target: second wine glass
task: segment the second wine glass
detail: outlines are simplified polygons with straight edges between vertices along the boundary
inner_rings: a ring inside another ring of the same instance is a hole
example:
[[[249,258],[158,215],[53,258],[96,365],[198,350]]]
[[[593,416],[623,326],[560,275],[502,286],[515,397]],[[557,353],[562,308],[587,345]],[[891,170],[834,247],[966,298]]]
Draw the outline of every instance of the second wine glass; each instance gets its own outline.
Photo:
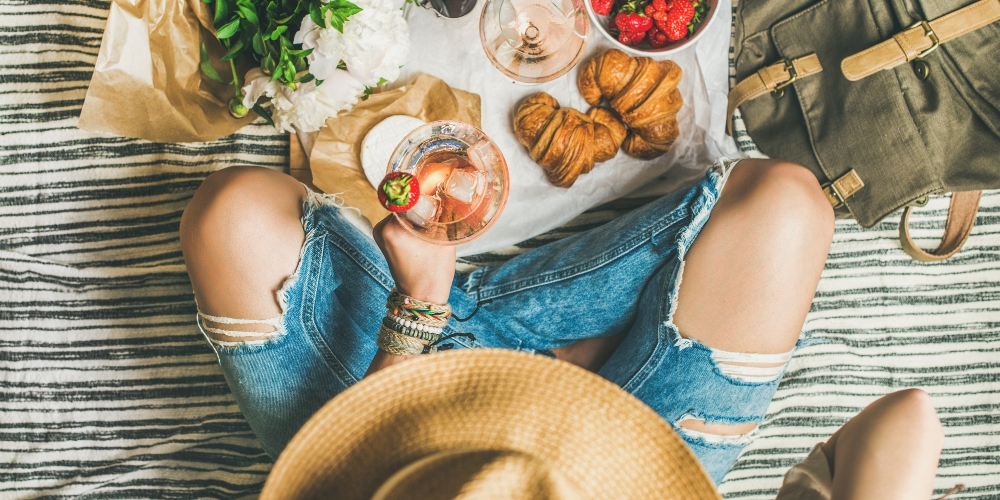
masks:
[[[582,57],[589,31],[589,20],[582,0],[488,0],[484,6],[480,21],[480,34],[483,47],[491,62],[506,76],[523,83],[536,84],[552,80],[568,72]]]

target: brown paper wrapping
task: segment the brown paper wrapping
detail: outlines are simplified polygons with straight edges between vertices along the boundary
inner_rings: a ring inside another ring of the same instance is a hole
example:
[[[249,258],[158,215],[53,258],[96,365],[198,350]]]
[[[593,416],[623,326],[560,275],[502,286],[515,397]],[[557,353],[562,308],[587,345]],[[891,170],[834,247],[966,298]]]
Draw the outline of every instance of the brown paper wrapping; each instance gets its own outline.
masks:
[[[375,190],[368,181],[361,166],[360,157],[362,140],[372,127],[387,117],[395,115],[409,115],[429,122],[439,120],[457,120],[481,127],[481,111],[479,95],[450,87],[438,78],[424,74],[417,77],[411,85],[402,88],[373,95],[353,108],[350,112],[328,120],[327,127],[321,129],[310,154],[310,165],[314,185],[326,193],[339,193],[347,206],[355,207],[374,224],[389,214],[378,202]]]
[[[190,142],[214,140],[233,133],[256,117],[252,112],[242,119],[234,119],[228,112],[228,101],[233,95],[233,88],[201,76],[200,68],[200,45],[203,38],[215,62],[224,53],[221,45],[213,35],[211,14],[202,0],[112,0],[108,20],[93,76],[85,99],[78,126],[85,130],[109,133],[159,142]],[[216,64],[219,74],[227,79],[232,75],[229,65]],[[239,72],[241,79],[247,68],[241,68]]]

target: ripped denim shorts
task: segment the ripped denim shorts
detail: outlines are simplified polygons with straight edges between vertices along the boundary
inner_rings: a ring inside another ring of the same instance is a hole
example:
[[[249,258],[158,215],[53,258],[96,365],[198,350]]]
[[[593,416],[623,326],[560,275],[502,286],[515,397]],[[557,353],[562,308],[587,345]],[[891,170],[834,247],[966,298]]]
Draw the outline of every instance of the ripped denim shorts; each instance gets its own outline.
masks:
[[[677,424],[692,418],[711,424],[760,424],[791,354],[750,354],[721,351],[682,336],[672,322],[686,253],[706,222],[734,161],[720,161],[694,186],[667,195],[610,223],[524,253],[502,264],[456,274],[449,301],[457,317],[472,317],[461,323],[452,318],[444,333],[473,332],[476,340],[454,337],[457,348],[506,348],[551,355],[550,350],[581,339],[625,334],[624,341],[598,373],[637,397],[671,423],[718,484],[757,430],[740,435],[719,435],[691,430]],[[393,281],[383,256],[354,213],[338,206],[333,197],[309,194],[301,220],[306,234],[298,267],[278,293],[282,316],[268,320],[245,320],[199,315],[220,327],[202,329],[239,339],[239,324],[263,323],[274,326],[272,334],[246,333],[255,340],[224,342],[210,339],[235,398],[267,453],[275,458],[305,421],[330,399],[362,378],[377,350],[376,337]]]

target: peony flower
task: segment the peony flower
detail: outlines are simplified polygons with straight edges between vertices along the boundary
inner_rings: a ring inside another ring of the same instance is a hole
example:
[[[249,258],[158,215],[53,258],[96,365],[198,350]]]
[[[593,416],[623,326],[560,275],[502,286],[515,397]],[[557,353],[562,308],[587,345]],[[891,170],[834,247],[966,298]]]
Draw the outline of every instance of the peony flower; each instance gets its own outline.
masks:
[[[299,30],[294,37],[294,43],[302,43],[303,49],[314,48],[308,59],[310,72],[321,80],[329,79],[341,61],[346,65],[348,72],[363,84],[371,87],[378,86],[380,79],[392,81],[398,78],[400,67],[407,61],[410,51],[408,27],[401,11],[393,6],[393,0],[357,0],[353,2],[364,10],[349,17],[344,25],[343,34],[328,24],[328,28],[319,28],[308,15],[303,20]]]
[[[246,84],[242,89],[244,95],[243,104],[247,109],[251,109],[261,96],[272,97],[280,91],[281,86],[279,82],[275,81],[270,81],[270,76],[267,75],[259,68],[254,68],[247,72],[245,79]]]
[[[298,84],[297,88],[281,87],[280,92],[272,97],[272,119],[277,129],[290,132],[297,130],[304,132],[313,132],[323,127],[327,119],[353,107],[364,92],[364,85],[344,70],[337,70],[318,86],[315,80]]]

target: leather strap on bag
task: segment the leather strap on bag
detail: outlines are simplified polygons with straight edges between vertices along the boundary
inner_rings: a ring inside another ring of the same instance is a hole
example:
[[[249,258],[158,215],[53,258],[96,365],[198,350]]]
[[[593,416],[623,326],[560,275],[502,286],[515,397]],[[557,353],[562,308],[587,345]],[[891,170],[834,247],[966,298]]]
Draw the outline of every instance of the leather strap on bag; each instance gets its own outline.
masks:
[[[857,81],[881,70],[890,69],[902,64],[927,55],[941,44],[992,23],[1000,20],[1000,0],[981,0],[931,21],[922,21],[878,44],[844,59],[841,64],[842,73],[849,81]]]
[[[739,82],[728,94],[727,116],[727,133],[732,136],[732,118],[736,109],[745,102],[756,98],[768,92],[777,91],[792,83],[797,79],[819,73],[823,69],[816,54],[811,54],[790,61],[786,59],[779,62],[763,68],[752,75]]]
[[[907,206],[904,210],[899,225],[899,238],[904,251],[914,259],[923,262],[933,262],[947,259],[957,253],[962,247],[968,238],[975,223],[980,199],[981,191],[952,192],[944,234],[940,243],[936,250],[928,252],[917,246],[909,233],[909,216],[913,206]]]
[[[852,169],[832,182],[822,186],[823,191],[832,207],[837,208],[846,203],[846,199],[852,196],[865,185],[863,181],[854,169]]]

